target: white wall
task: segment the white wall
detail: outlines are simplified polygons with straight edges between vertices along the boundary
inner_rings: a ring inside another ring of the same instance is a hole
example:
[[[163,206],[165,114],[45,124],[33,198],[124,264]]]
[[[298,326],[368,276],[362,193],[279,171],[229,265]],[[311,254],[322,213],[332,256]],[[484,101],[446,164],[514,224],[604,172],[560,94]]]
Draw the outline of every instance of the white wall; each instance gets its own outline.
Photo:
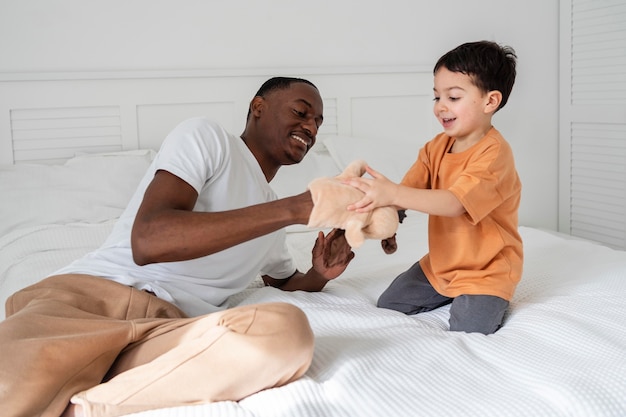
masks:
[[[519,55],[518,78],[509,104],[494,118],[494,124],[513,145],[524,187],[520,219],[522,224],[557,229],[558,95],[558,2],[554,0],[499,1],[495,0],[449,0],[445,2],[406,0],[365,1],[357,0],[319,0],[314,2],[237,0],[0,0],[0,75],[24,72],[211,69],[216,68],[306,68],[324,66],[394,66],[413,65],[430,68],[441,54],[463,42],[482,39],[488,39],[513,46]]]

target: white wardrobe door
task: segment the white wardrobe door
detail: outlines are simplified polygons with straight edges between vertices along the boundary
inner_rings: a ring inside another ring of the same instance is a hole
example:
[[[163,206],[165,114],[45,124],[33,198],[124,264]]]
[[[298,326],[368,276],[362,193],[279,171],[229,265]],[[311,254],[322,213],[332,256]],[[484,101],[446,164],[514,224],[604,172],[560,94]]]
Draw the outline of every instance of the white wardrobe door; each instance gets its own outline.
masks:
[[[622,0],[560,0],[560,97],[559,230],[573,235],[598,241],[617,248],[626,249],[626,2]]]

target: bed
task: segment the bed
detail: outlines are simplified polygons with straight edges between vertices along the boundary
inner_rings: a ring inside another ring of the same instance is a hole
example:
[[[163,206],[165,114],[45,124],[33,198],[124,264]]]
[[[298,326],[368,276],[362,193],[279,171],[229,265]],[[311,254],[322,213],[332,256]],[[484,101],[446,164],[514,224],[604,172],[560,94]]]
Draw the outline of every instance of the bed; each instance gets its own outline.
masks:
[[[427,251],[427,216],[410,211],[397,233],[398,252],[386,256],[377,241],[368,241],[356,251],[356,258],[341,277],[329,283],[321,293],[287,292],[262,286],[258,278],[247,290],[228,299],[229,306],[281,300],[303,308],[317,338],[313,363],[303,378],[284,387],[266,390],[239,401],[138,412],[135,417],[237,417],[470,416],[625,416],[626,408],[626,252],[546,230],[520,226],[525,248],[524,274],[505,318],[504,327],[492,336],[448,332],[448,306],[412,317],[376,307],[376,299],[396,275],[406,269]],[[1,137],[4,149],[10,149],[13,160],[5,160],[0,169],[0,302],[19,289],[35,282],[100,245],[110,231],[156,151],[158,128],[154,128],[147,137],[135,125],[132,141],[120,133],[122,146],[100,145],[87,149],[75,141],[54,149],[37,146],[27,149],[12,123],[10,135]],[[326,80],[332,95],[324,97],[336,122],[318,138],[319,145],[300,165],[283,168],[271,184],[280,197],[300,192],[313,177],[337,175],[352,159],[363,159],[396,181],[417,154],[418,142],[411,148],[391,146],[376,132],[369,136],[359,134],[372,131],[362,110],[371,105],[392,114],[394,105],[403,108],[407,101],[422,102],[417,92],[424,87],[417,81],[408,92],[369,91],[357,101],[344,83]],[[310,253],[317,231],[296,225],[287,228],[288,245],[301,271],[310,267]],[[20,117],[37,107],[35,94],[10,117]],[[142,128],[152,124],[135,117]],[[346,105],[343,99],[346,94],[353,97]],[[62,89],[66,79],[52,89]],[[147,99],[151,111],[158,107]],[[353,89],[367,88],[355,82]],[[343,122],[349,116],[349,129]]]

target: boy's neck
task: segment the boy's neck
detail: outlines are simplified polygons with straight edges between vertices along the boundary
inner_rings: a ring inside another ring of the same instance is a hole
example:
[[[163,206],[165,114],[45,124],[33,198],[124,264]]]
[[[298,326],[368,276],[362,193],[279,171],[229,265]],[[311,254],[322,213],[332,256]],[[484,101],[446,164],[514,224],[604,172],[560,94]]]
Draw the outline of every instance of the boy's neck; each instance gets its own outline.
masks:
[[[468,149],[480,141],[494,126],[490,125],[483,129],[477,130],[466,136],[462,138],[453,137],[454,141],[450,149],[450,153],[459,153],[464,151]]]

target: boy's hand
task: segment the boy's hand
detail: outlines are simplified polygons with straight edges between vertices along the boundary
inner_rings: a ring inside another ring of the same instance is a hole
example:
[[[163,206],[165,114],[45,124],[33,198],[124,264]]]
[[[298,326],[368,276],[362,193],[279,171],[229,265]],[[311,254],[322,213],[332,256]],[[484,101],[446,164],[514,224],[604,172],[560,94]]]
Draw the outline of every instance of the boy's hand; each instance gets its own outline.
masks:
[[[365,194],[361,200],[348,206],[347,209],[359,212],[368,212],[373,210],[378,207],[389,206],[393,205],[398,191],[398,185],[394,183],[380,173],[367,166],[366,171],[372,178],[357,177],[345,180],[342,182],[360,190]]]

